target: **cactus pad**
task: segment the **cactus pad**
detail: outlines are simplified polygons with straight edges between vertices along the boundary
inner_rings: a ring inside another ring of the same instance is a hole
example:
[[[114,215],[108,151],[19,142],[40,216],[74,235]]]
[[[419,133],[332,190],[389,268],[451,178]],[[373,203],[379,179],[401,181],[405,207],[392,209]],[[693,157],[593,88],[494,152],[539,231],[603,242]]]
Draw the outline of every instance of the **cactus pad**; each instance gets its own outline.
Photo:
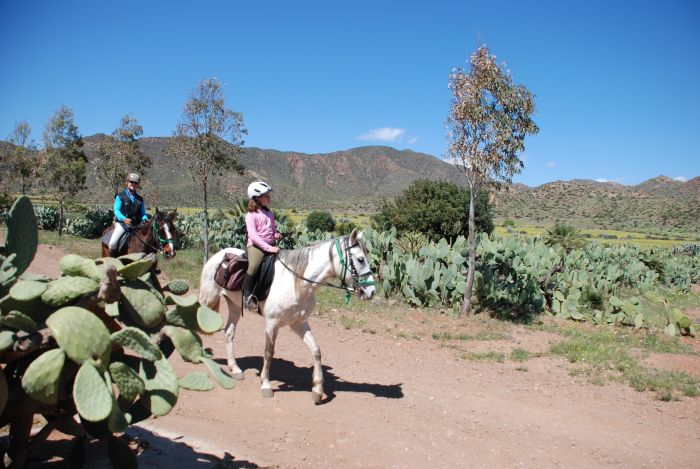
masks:
[[[116,332],[111,335],[111,341],[116,344],[133,351],[141,357],[147,360],[152,361],[160,360],[162,357],[162,353],[156,344],[152,342],[147,334],[138,328],[131,327],[127,327]]]
[[[116,302],[114,303],[106,304],[105,307],[105,311],[108,316],[113,317],[119,317],[119,310],[118,303]]]
[[[197,296],[193,295],[189,295],[185,297],[177,296],[171,297],[174,303],[178,306],[185,308],[192,308],[196,306],[198,302]]]
[[[0,353],[1,353],[10,348],[14,345],[16,339],[15,332],[7,330],[2,330],[0,333]]]
[[[82,296],[97,291],[99,286],[97,282],[91,279],[83,277],[62,277],[49,283],[47,289],[42,295],[42,301],[49,306],[61,306],[73,301]]]
[[[99,258],[94,261],[97,266],[102,269],[106,268],[107,266],[112,265],[117,269],[121,268],[124,264],[118,259],[109,257],[102,257],[104,258]]]
[[[136,372],[132,368],[121,362],[114,362],[110,364],[109,369],[110,374],[119,391],[119,399],[129,403],[133,402],[138,394],[143,394],[145,390],[145,386],[143,382]]]
[[[26,393],[36,400],[49,404],[56,404],[58,400],[60,377],[65,361],[65,354],[60,348],[50,350],[44,353],[34,360],[27,369],[22,379],[22,387]]]
[[[60,260],[59,265],[64,275],[69,276],[88,277],[98,282],[102,279],[103,274],[97,267],[94,261],[75,254],[68,254]]]
[[[223,322],[221,316],[216,312],[209,308],[205,305],[201,305],[197,311],[197,322],[200,330],[206,333],[214,333],[221,329]]]
[[[30,301],[41,297],[41,296],[47,288],[47,283],[34,281],[28,281],[20,280],[11,287],[10,292],[10,296],[17,301]]]
[[[181,387],[189,390],[198,391],[208,391],[214,388],[214,386],[209,379],[206,372],[193,372],[188,374],[178,381]]]
[[[145,253],[130,253],[132,254],[127,254],[116,258],[120,261],[125,265],[130,263],[139,261],[145,257]]]
[[[47,318],[46,323],[57,343],[70,359],[79,364],[91,359],[99,360],[102,365],[106,366],[111,349],[110,334],[103,322],[91,312],[79,307],[65,307],[57,311]]]
[[[165,306],[154,294],[146,283],[139,280],[131,280],[121,287],[122,299],[123,305],[125,310],[136,324],[141,327],[153,327],[159,325],[164,319]]]
[[[169,309],[166,313],[166,321],[170,324],[188,329],[194,330],[198,328],[196,313],[196,309],[192,308],[184,308],[175,306],[177,307]]]
[[[142,259],[128,264],[122,267],[117,270],[118,275],[126,279],[136,279],[149,272],[154,265],[156,260],[155,255],[149,254]]]
[[[165,326],[163,330],[168,337],[172,340],[175,347],[184,360],[191,362],[198,363],[201,359],[203,355],[203,349],[201,340],[195,333],[190,330],[173,326]]]
[[[219,383],[223,388],[228,389],[232,389],[236,384],[234,379],[215,362],[211,359],[202,356],[201,361],[205,364],[212,375]]]
[[[12,254],[6,258],[0,255],[0,296],[4,296],[9,288],[13,285],[16,280],[18,269],[13,263],[16,258],[16,254]]]
[[[177,376],[172,366],[166,358],[153,362],[142,361],[139,374],[145,384],[146,389],[145,394],[142,398],[142,402],[151,413],[157,416],[163,416],[170,412],[177,400],[179,389]]]
[[[9,213],[7,220],[6,243],[5,248],[7,253],[15,253],[17,257],[14,259],[14,264],[17,269],[17,275],[22,274],[31,263],[37,250],[38,240],[38,229],[35,215],[31,202],[27,196],[20,196],[14,203]]]
[[[28,332],[33,332],[37,330],[37,324],[32,318],[22,312],[13,310],[0,317],[0,324],[7,327]]]
[[[185,280],[179,279],[175,279],[167,284],[165,288],[172,293],[176,295],[182,295],[186,294],[189,290],[189,285]]]
[[[106,419],[112,413],[113,398],[104,380],[91,361],[86,361],[80,368],[76,376],[73,388],[73,398],[78,412],[83,419],[92,422],[98,422]]]

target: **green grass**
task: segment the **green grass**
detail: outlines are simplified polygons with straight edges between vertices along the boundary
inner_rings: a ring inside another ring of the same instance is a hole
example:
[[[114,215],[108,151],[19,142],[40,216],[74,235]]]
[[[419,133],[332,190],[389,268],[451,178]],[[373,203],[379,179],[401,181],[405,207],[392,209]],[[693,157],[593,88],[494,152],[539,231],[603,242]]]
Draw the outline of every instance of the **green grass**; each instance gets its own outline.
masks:
[[[572,370],[572,375],[586,375],[593,384],[603,384],[608,381],[617,381],[627,384],[640,391],[655,391],[660,400],[676,400],[679,393],[692,397],[700,395],[700,380],[685,372],[659,370],[643,366],[634,352],[634,347],[655,351],[666,351],[670,349],[664,340],[633,337],[610,330],[595,331],[579,329],[569,329],[564,332],[570,338],[551,346],[551,353],[565,357],[572,363],[580,365]]]
[[[472,361],[489,361],[503,363],[506,357],[504,353],[500,352],[492,351],[486,352],[466,352],[461,355],[461,358]]]
[[[587,237],[588,241],[598,242],[603,244],[616,245],[626,244],[625,243],[639,246],[643,248],[662,247],[673,247],[674,245],[697,242],[695,237],[687,236],[667,236],[680,239],[649,239],[648,234],[639,232],[607,229],[582,229],[581,234]],[[516,224],[512,229],[512,235],[504,226],[496,226],[494,232],[498,236],[504,237],[516,235],[541,236],[546,232],[549,227],[545,226],[521,224]],[[610,239],[601,238],[600,235],[610,235],[618,237]]]
[[[178,279],[182,279],[186,280],[191,288],[198,288],[203,264],[203,251],[199,250],[181,250],[177,252],[175,257],[169,260],[159,257],[158,265],[165,277],[170,280]]]
[[[510,357],[511,360],[516,361],[522,362],[526,361],[532,357],[533,355],[528,351],[522,348],[516,348],[511,352]]]

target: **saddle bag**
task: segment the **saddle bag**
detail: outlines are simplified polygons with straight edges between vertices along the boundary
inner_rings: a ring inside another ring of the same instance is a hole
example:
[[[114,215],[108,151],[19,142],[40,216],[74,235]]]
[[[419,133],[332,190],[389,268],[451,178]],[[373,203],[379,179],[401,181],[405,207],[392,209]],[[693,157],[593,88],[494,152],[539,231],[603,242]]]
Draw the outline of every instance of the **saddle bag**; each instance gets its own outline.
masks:
[[[246,257],[231,253],[227,253],[224,257],[221,263],[216,270],[214,278],[216,283],[223,288],[230,291],[237,291],[241,289],[243,281],[248,265],[248,259]]]

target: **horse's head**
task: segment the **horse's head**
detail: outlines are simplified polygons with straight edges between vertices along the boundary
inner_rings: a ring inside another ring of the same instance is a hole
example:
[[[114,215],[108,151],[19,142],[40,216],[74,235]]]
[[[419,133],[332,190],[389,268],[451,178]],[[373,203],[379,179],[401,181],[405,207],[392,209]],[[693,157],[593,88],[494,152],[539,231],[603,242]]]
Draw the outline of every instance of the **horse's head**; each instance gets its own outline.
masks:
[[[177,234],[176,229],[174,224],[174,220],[177,214],[177,209],[169,213],[156,209],[155,216],[153,222],[155,238],[156,237],[160,247],[163,250],[165,257],[169,259],[175,256],[175,237]]]
[[[362,239],[362,233],[354,229],[349,237],[345,238],[346,242],[345,249],[345,260],[348,267],[344,280],[351,285],[358,294],[361,299],[371,299],[375,292],[375,284],[370,267],[368,252]]]

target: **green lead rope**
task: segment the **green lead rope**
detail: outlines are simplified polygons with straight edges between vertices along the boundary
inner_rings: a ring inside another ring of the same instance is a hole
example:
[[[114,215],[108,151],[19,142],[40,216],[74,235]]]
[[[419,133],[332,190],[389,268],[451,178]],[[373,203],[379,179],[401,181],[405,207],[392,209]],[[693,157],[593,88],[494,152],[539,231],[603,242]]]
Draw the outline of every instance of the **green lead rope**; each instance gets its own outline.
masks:
[[[351,292],[347,287],[344,280],[347,269],[347,265],[343,256],[340,248],[338,238],[335,241],[335,246],[340,260],[341,268],[341,272],[340,276],[341,282],[341,286],[346,290],[345,297],[345,305],[348,305],[351,297]]]

